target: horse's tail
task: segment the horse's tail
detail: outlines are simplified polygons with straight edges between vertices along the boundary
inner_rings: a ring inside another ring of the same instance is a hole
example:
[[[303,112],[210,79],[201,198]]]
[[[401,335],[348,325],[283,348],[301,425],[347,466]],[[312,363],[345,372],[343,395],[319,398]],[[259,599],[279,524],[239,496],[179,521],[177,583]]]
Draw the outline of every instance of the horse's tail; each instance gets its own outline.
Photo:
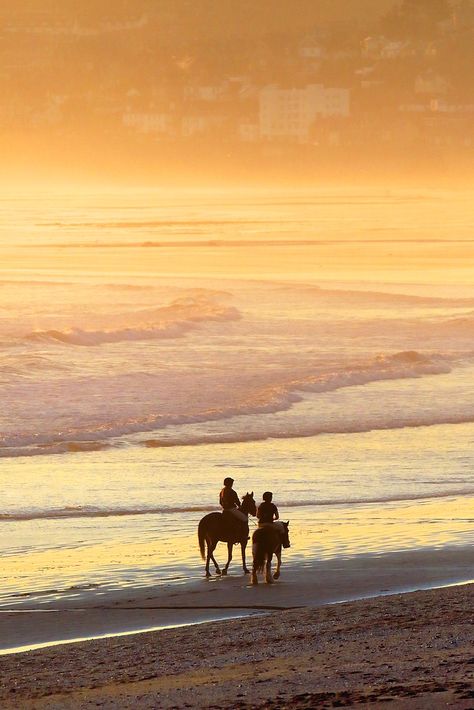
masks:
[[[259,529],[255,531],[252,540],[253,565],[256,572],[262,572],[264,568],[266,560],[267,554],[266,546],[265,541],[265,529]]]
[[[203,520],[201,520],[198,527],[198,536],[200,552],[201,556],[203,560],[206,558],[205,549],[205,534],[204,529]]]

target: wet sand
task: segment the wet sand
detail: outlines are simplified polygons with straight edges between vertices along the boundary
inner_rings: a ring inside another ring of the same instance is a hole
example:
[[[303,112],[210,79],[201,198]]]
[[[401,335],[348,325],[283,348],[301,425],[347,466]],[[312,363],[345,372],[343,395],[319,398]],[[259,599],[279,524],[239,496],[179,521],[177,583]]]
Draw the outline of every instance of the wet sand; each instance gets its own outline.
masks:
[[[390,701],[390,708],[474,708],[474,585],[455,587],[397,595],[315,608],[276,612],[259,618],[237,619],[144,634],[65,645],[1,658],[0,703],[1,708],[86,708],[99,706],[107,708],[227,708],[304,708],[355,705],[380,708]]]
[[[0,654],[23,647],[28,648],[67,641],[73,641],[202,622],[271,611],[317,606],[375,596],[444,586],[474,580],[474,553],[469,546],[438,550],[420,550],[380,555],[363,555],[347,559],[321,560],[304,560],[301,564],[285,565],[284,559],[280,581],[270,587],[264,584],[252,588],[248,575],[243,575],[238,561],[232,566],[227,577],[214,576],[207,580],[202,569],[197,579],[188,579],[136,589],[124,588],[104,596],[97,590],[89,590],[59,599],[45,596],[21,600],[21,604],[0,611]]]
[[[193,623],[298,607],[317,607],[326,604],[470,581],[474,579],[474,554],[472,548],[458,547],[439,550],[420,550],[380,555],[370,555],[330,560],[302,560],[299,564],[283,565],[281,579],[272,586],[262,584],[252,587],[248,576],[243,575],[238,561],[231,567],[229,576],[204,579],[203,567],[197,580],[184,579],[151,587],[121,589],[103,596],[99,590],[87,590],[61,599],[38,596],[22,600],[16,607],[13,599],[10,611],[0,611],[0,654],[17,648],[97,637]]]

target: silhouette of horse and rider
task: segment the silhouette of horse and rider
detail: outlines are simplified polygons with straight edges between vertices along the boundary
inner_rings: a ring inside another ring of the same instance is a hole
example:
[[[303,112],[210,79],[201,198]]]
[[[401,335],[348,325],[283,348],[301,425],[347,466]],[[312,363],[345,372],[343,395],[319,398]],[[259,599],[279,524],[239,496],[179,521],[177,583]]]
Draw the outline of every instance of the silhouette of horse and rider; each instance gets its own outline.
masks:
[[[257,516],[258,526],[252,537],[253,566],[252,571],[252,584],[258,584],[257,573],[264,570],[267,584],[280,577],[282,547],[290,548],[289,533],[289,522],[279,522],[279,512],[272,500],[273,494],[268,491],[263,494],[263,500],[257,509],[253,492],[245,494],[241,502],[233,487],[234,479],[226,477],[219,495],[219,501],[223,512],[213,512],[202,518],[198,527],[198,536],[201,555],[206,561],[206,577],[210,577],[210,561],[214,564],[216,574],[226,575],[232,558],[233,544],[240,544],[241,548],[243,569],[245,574],[249,573],[246,563],[246,549],[249,538],[248,515]],[[214,557],[214,551],[219,541],[227,543],[228,559],[222,571]],[[271,575],[271,563],[274,553],[277,558],[277,566],[274,576]]]

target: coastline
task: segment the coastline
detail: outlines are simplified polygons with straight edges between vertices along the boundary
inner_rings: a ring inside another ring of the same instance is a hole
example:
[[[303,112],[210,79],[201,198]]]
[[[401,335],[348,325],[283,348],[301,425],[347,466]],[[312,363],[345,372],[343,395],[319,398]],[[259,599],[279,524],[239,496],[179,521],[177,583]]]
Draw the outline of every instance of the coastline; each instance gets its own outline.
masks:
[[[21,602],[21,606],[2,609],[0,613],[0,655],[23,653],[35,647],[46,647],[99,638],[110,638],[211,622],[299,608],[313,608],[419,590],[440,588],[472,582],[474,577],[472,547],[465,546],[440,549],[427,549],[326,560],[304,560],[287,565],[283,562],[281,579],[271,587],[265,584],[252,587],[248,576],[242,574],[237,560],[227,577],[214,576],[207,580],[201,575],[195,579],[183,579],[150,587],[118,589],[104,596],[101,591],[93,589],[78,591],[61,599],[43,597]]]
[[[111,638],[39,650],[20,656],[5,656],[1,659],[0,700],[3,708],[85,708],[99,705],[108,708],[204,707],[281,708],[333,707],[353,704],[376,708],[389,700],[395,708],[440,708],[448,705],[465,710],[471,708],[474,696],[473,619],[474,585],[387,596],[334,605],[285,611],[258,618],[230,620],[121,638]]]

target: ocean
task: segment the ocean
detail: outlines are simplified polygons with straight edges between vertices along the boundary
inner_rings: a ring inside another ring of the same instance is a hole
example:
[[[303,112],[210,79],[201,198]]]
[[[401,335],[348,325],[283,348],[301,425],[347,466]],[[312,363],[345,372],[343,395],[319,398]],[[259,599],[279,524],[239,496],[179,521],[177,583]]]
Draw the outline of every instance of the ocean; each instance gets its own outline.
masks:
[[[89,594],[102,597],[118,589],[142,589],[162,582],[183,584],[204,574],[195,536],[199,517],[215,509],[223,477],[232,475],[237,493],[273,491],[283,519],[289,519],[292,543],[284,564],[299,565],[400,551],[468,546],[473,542],[474,479],[472,445],[474,434],[474,213],[470,196],[462,193],[343,189],[282,192],[145,191],[4,196],[1,209],[0,264],[0,552],[3,578],[0,607],[16,609]],[[235,555],[232,570],[237,573],[239,561]]]

